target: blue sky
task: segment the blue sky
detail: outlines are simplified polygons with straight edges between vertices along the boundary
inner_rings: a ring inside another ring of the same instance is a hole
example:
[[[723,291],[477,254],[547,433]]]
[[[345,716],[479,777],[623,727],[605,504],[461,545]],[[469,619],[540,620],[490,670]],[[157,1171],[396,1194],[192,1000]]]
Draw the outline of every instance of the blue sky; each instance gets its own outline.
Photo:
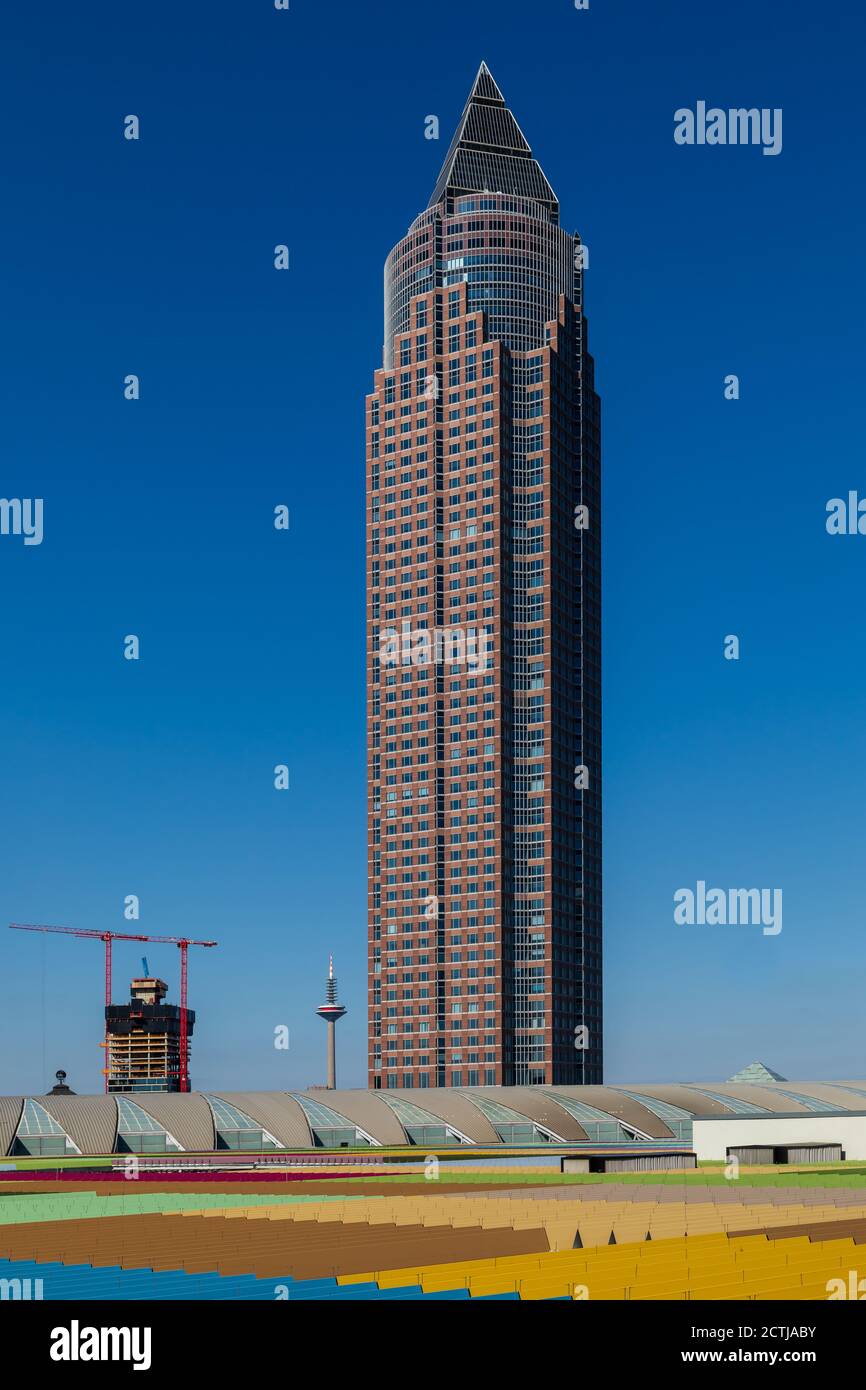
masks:
[[[2,108],[5,180],[0,496],[45,498],[42,546],[0,535],[0,919],[124,930],[123,898],[140,895],[142,932],[217,937],[219,950],[191,954],[195,1086],[293,1088],[323,1079],[325,1029],[313,1014],[332,949],[349,1014],[339,1027],[341,1083],[365,1084],[365,815],[362,404],[381,354],[382,262],[427,199],[480,59],[486,59],[591,256],[586,295],[604,426],[606,1073],[609,1080],[723,1078],[758,1056],[790,1078],[862,1076],[865,717],[862,623],[866,537],[828,537],[825,503],[866,485],[862,438],[863,11],[850,0],[827,11],[805,0],[592,2],[582,13],[567,0],[444,0],[436,7],[294,0],[286,13],[263,1],[77,7],[52,1],[7,16]],[[100,944],[17,934],[0,929],[0,1092],[43,1091],[60,1065],[79,1092],[98,1088],[102,955]],[[783,152],[675,145],[674,110],[697,104],[783,108]],[[675,926],[672,894],[696,883],[784,890],[784,928]],[[115,950],[116,1001],[141,961],[132,944]],[[177,951],[147,950],[176,993]],[[141,661],[123,660],[125,634],[141,636]],[[290,245],[291,271],[273,270],[275,244]],[[274,764],[289,764],[290,791],[273,790]],[[123,401],[126,374],[141,376],[141,400]],[[123,140],[123,116],[140,116],[141,140]],[[741,637],[740,662],[722,659],[727,633]],[[290,507],[290,531],[273,531],[274,505]],[[726,374],[740,375],[740,400],[723,399]],[[442,139],[424,140],[426,115],[439,115]],[[279,1024],[291,1029],[288,1054],[271,1043]]]

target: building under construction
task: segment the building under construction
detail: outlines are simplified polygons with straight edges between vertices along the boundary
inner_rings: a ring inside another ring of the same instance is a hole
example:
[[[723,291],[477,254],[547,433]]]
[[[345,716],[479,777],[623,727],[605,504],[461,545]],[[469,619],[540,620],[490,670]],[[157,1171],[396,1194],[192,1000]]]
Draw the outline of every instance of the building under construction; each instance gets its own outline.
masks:
[[[181,1090],[181,1007],[163,1002],[168,988],[163,980],[153,977],[142,977],[131,980],[129,1004],[105,1006],[107,1092],[177,1092]],[[195,1011],[187,1009],[187,1038],[191,1038],[195,1020]]]

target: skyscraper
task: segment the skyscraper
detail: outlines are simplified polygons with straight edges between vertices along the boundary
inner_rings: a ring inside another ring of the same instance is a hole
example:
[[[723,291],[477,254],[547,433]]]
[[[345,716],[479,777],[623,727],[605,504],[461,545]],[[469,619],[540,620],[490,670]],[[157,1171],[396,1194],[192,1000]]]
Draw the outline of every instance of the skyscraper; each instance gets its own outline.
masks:
[[[105,1008],[107,1092],[158,1091],[181,1091],[181,1008],[164,1002],[168,987],[163,980],[150,976],[133,978],[130,985],[130,1003],[123,1005],[108,1004]],[[187,1036],[191,1039],[195,1023],[195,1010],[187,1010]]]
[[[482,63],[429,203],[386,259],[384,360],[367,401],[367,502],[370,1085],[383,1088],[600,1083],[602,1078],[600,415],[582,305],[586,248],[559,225],[559,203],[486,65]]]

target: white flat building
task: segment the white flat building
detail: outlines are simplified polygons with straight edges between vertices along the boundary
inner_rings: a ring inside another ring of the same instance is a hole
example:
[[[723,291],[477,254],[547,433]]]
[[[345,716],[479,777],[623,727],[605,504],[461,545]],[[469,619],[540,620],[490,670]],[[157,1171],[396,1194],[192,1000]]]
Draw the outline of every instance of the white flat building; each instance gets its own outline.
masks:
[[[693,1122],[693,1145],[697,1159],[725,1161],[733,1155],[742,1162],[761,1163],[785,1162],[802,1163],[860,1159],[866,1159],[866,1111],[839,1111],[808,1114],[792,1113],[766,1116],[746,1115],[696,1117]]]

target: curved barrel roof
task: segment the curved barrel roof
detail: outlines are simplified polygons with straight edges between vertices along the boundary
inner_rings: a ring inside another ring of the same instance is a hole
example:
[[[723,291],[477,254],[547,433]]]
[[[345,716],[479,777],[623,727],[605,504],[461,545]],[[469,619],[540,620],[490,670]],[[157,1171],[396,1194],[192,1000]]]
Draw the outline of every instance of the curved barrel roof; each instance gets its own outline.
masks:
[[[217,1131],[235,1111],[254,1129],[260,1126],[288,1150],[305,1151],[329,1142],[327,1131],[343,1123],[364,1133],[379,1147],[409,1144],[408,1130],[425,1123],[446,1125],[466,1144],[492,1147],[511,1139],[515,1125],[534,1125],[538,1133],[569,1144],[593,1143],[599,1122],[611,1122],[642,1140],[683,1145],[681,1118],[866,1113],[866,1082],[763,1082],[759,1084],[743,1082],[697,1082],[647,1085],[438,1088],[411,1090],[329,1090],[317,1087],[301,1093],[269,1091],[219,1091],[185,1094],[132,1092],[123,1096],[155,1120],[188,1152],[213,1152],[217,1146]],[[12,1152],[26,1099],[34,1100],[85,1156],[112,1153],[117,1143],[118,1111],[115,1095],[0,1097],[0,1156]]]

